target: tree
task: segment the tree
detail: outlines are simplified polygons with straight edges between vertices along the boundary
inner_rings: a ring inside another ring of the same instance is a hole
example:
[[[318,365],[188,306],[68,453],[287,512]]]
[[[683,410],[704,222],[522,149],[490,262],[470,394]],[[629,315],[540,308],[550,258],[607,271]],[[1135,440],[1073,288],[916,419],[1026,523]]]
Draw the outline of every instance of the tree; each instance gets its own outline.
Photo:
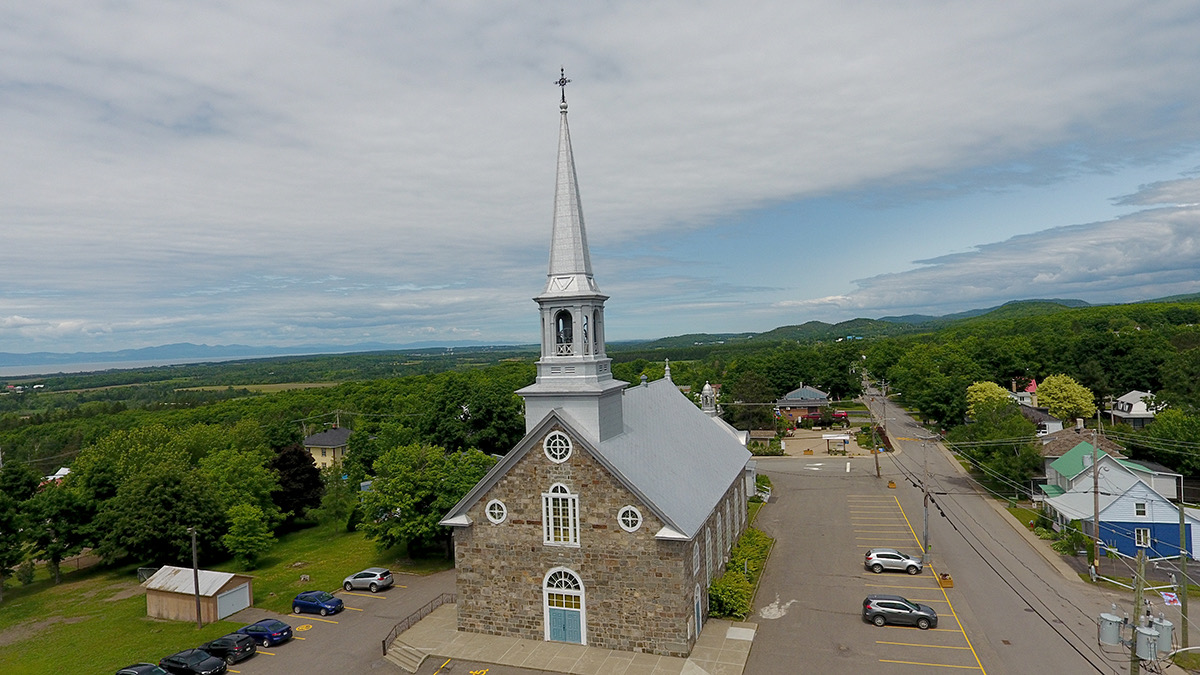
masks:
[[[1038,403],[1048,408],[1051,415],[1063,421],[1068,421],[1079,418],[1089,418],[1095,415],[1096,409],[1093,393],[1069,376],[1060,374],[1046,377],[1038,388]]]
[[[976,407],[986,402],[1005,402],[1011,400],[1007,391],[993,382],[976,382],[968,387],[967,394],[968,416],[974,418]]]
[[[255,450],[245,450],[230,447],[215,451],[201,459],[199,471],[208,483],[222,511],[228,513],[233,506],[247,504],[259,508],[267,528],[273,530],[283,519],[283,514],[273,499],[273,494],[280,490],[280,482],[275,472],[267,466],[267,455]]]
[[[321,476],[324,487],[324,494],[319,508],[313,510],[309,513],[321,523],[347,523],[350,515],[354,508],[358,505],[360,492],[358,482],[344,476],[340,466],[336,464],[321,470]]]
[[[285,518],[296,520],[303,519],[308,509],[320,504],[324,488],[319,471],[311,454],[299,444],[289,446],[278,452],[272,462],[272,467],[278,475],[279,490],[273,494],[273,501]]]
[[[951,445],[963,444],[959,451],[978,464],[987,477],[1001,482],[1000,489],[1007,491],[1024,489],[1033,473],[1040,467],[1042,459],[1034,444],[1036,436],[1036,426],[1021,414],[1018,404],[1004,396],[1004,400],[995,399],[982,401],[977,404],[971,422],[951,429],[946,438]]]
[[[18,503],[25,502],[35,494],[43,477],[23,462],[15,461],[9,461],[0,468],[0,491],[7,495]]]
[[[46,562],[56,584],[60,583],[60,564],[63,559],[79,552],[88,540],[92,531],[90,525],[92,512],[80,490],[58,483],[50,482],[28,502],[29,521],[27,525],[26,536],[33,549],[33,554]]]
[[[97,517],[100,536],[99,554],[105,561],[134,560],[161,563],[191,563],[191,538],[186,529],[196,526],[201,553],[210,553],[217,550],[220,534],[225,531],[225,515],[201,474],[194,469],[170,464],[160,464],[149,467],[125,481],[118,490],[117,495],[103,504]]]
[[[229,531],[221,539],[224,546],[244,569],[254,569],[261,555],[269,551],[274,542],[274,538],[267,524],[267,518],[260,507],[246,503],[233,505],[225,514],[230,522]]]
[[[1200,454],[1191,451],[1181,452],[1180,447],[1188,447],[1200,442],[1200,415],[1193,415],[1177,409],[1167,409],[1158,413],[1152,423],[1144,430],[1142,438],[1135,442],[1135,450],[1148,452],[1150,459],[1157,461],[1187,476],[1193,476],[1200,472]]]
[[[0,491],[0,602],[3,602],[3,591],[5,580],[13,574],[14,568],[24,559],[24,552],[22,546],[22,526],[23,520],[16,501],[4,493]]]
[[[375,433],[356,433],[350,436],[346,456],[342,463],[342,468],[352,481],[361,481],[373,475],[373,465],[384,450],[418,442],[419,436],[417,431],[400,423],[389,422],[380,425]]]
[[[495,463],[495,459],[477,450],[449,453],[441,447],[414,444],[395,448],[384,453],[375,464],[375,476],[371,490],[363,495],[363,507],[366,517],[360,528],[383,549],[402,543],[406,544],[411,554],[441,546],[448,548],[450,535],[448,528],[438,525],[440,519],[480,480]]]

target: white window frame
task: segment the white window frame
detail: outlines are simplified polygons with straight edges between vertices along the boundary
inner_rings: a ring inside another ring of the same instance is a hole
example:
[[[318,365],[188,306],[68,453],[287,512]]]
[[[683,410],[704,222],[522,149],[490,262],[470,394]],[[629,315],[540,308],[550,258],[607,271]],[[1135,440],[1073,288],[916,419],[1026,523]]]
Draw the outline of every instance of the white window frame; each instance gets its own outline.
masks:
[[[550,641],[550,621],[549,614],[550,606],[549,597],[551,593],[577,597],[579,601],[581,640],[581,645],[587,645],[587,625],[586,590],[579,574],[566,567],[553,567],[544,577],[542,586],[543,596],[543,607],[544,641]],[[571,580],[575,583],[565,586],[560,584],[551,585],[551,578]]]
[[[543,544],[550,546],[579,546],[579,515],[578,494],[572,494],[567,486],[561,483],[554,483],[548,492],[542,494],[543,514]]]
[[[1135,528],[1134,533],[1135,547],[1140,548],[1149,548],[1151,544],[1150,528]]]
[[[543,442],[543,451],[546,456],[551,462],[558,463],[562,463],[568,460],[573,452],[573,443],[568,435],[560,431],[554,431],[547,435]]]
[[[641,512],[634,505],[627,505],[619,510],[617,517],[618,523],[623,530],[627,532],[634,532],[638,530],[643,522],[643,518]]]
[[[693,571],[694,575],[698,575],[701,569],[700,544],[698,539],[694,541],[693,552]]]
[[[497,525],[502,523],[506,520],[507,514],[507,507],[503,502],[497,499],[493,499],[486,504],[485,509],[485,515],[490,522]],[[498,515],[493,513],[494,507],[498,507]]]
[[[1147,514],[1147,502],[1135,502],[1134,504],[1135,516],[1141,517],[1145,517]]]
[[[705,530],[706,550],[706,581],[710,584],[713,577],[713,547],[712,528],[707,526]]]

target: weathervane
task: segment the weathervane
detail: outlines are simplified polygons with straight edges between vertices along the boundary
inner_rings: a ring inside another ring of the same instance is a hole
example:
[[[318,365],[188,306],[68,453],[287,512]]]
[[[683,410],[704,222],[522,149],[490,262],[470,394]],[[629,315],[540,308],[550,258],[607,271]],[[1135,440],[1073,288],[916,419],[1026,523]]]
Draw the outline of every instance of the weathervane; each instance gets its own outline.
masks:
[[[565,86],[572,81],[566,78],[565,77],[565,68],[560,68],[560,79],[556,81],[556,85],[560,86],[562,93],[562,103],[565,104]]]

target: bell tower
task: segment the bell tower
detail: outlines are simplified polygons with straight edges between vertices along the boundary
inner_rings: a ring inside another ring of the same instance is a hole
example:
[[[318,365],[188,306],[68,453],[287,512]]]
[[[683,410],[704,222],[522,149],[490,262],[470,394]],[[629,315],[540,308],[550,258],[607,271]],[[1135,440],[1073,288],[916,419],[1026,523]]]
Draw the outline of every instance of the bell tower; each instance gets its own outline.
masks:
[[[517,391],[526,402],[526,431],[532,430],[551,410],[560,409],[581,425],[597,443],[623,432],[622,391],[628,383],[613,379],[605,349],[604,303],[609,297],[601,293],[593,277],[567,119],[565,87],[569,81],[562,72],[557,84],[562,89],[557,176],[549,267],[545,288],[534,300],[538,303],[541,321],[541,351],[535,384]]]

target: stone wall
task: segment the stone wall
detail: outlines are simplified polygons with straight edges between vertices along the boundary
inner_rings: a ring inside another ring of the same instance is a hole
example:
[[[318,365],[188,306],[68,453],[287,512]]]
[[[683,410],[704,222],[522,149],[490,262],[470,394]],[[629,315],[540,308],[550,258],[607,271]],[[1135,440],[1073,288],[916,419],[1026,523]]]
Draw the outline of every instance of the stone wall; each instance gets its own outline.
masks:
[[[653,537],[664,524],[577,443],[569,460],[555,465],[544,454],[539,438],[527,452],[467,513],[474,525],[455,529],[458,625],[461,630],[511,636],[540,641],[546,638],[543,593],[544,576],[553,568],[564,566],[579,576],[584,586],[584,619],[586,644],[627,651],[686,657],[695,643],[693,600],[696,583],[701,587],[703,607],[707,608],[707,582],[702,540],[700,574],[693,574],[693,542],[659,541]],[[543,545],[542,496],[555,483],[563,483],[579,498],[580,546]],[[616,514],[626,505],[638,507],[644,521],[632,534],[619,527]],[[487,503],[498,498],[508,508],[506,521],[493,525],[484,513]],[[741,476],[735,475],[721,506],[732,496]],[[715,533],[717,517],[714,512],[709,520]],[[718,566],[725,556],[718,552],[713,562]]]

